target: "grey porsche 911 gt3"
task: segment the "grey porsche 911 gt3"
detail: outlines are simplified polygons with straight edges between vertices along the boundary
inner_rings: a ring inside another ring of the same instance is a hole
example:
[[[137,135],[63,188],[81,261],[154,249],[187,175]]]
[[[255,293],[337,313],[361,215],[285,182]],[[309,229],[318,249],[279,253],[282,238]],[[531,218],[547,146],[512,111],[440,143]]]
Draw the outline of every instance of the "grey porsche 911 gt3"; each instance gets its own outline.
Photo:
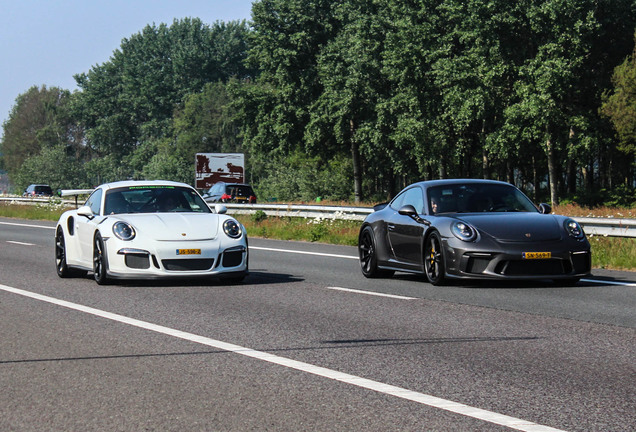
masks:
[[[373,213],[366,218],[360,230],[358,245],[362,274],[367,277],[390,277],[397,271],[425,274],[429,282],[435,285],[441,285],[451,278],[480,279],[554,280],[569,285],[590,274],[591,266],[590,245],[581,226],[572,218],[551,214],[550,206],[543,203],[537,208],[529,198],[513,185],[501,181],[466,179],[423,181],[407,187],[388,203],[376,206]]]

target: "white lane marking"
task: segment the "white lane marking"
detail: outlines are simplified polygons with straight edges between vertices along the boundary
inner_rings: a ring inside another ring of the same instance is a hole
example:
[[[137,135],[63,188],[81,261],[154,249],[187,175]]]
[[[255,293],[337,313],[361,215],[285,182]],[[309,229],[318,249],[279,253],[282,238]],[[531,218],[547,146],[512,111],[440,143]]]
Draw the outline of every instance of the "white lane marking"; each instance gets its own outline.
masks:
[[[55,230],[55,227],[45,226],[39,225],[35,225],[19,223],[1,222],[0,223],[0,224],[5,225],[17,226],[26,227],[40,228],[49,229]]]
[[[260,351],[205,337],[109,312],[0,284],[1,290],[89,314],[132,326],[148,330],[226,351],[238,354],[345,383],[415,402],[513,429],[529,432],[563,432],[561,430],[490,411],[425,394],[318,366]]]
[[[417,300],[417,298],[410,297],[397,295],[388,294],[376,292],[360,290],[346,288],[340,287],[325,287],[328,289],[354,293],[358,294],[362,294],[376,296],[406,300]]]
[[[582,282],[592,283],[599,284],[606,284],[624,286],[636,287],[636,283],[623,282],[619,281],[596,280],[592,279],[581,279]]]
[[[292,250],[272,248],[249,246],[249,249],[269,251],[288,253],[299,254],[311,255],[329,257],[339,258],[352,259],[358,260],[360,258],[356,256],[323,253],[304,251]]]
[[[5,242],[18,245],[29,246],[35,246],[35,244],[23,242],[15,241],[11,241],[9,240]]]

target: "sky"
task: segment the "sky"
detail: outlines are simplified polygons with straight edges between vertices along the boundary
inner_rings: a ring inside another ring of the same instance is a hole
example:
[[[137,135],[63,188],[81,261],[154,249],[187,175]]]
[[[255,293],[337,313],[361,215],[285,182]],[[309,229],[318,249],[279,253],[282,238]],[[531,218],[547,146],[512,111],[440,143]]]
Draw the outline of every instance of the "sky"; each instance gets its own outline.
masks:
[[[252,0],[27,0],[0,0],[0,125],[6,121],[17,97],[33,86],[58,87],[72,91],[77,89],[73,75],[90,71],[93,66],[107,62],[115,50],[119,48],[123,39],[141,31],[147,25],[171,24],[174,20],[188,17],[199,18],[206,24],[212,24],[217,21],[250,20]]]

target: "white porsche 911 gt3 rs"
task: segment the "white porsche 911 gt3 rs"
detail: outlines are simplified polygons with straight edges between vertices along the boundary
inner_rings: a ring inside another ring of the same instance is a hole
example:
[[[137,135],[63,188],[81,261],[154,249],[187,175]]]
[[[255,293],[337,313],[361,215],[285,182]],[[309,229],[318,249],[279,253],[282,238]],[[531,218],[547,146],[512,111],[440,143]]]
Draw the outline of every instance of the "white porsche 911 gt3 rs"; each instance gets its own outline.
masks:
[[[81,276],[90,271],[98,284],[107,283],[109,279],[131,279],[216,277],[232,281],[241,281],[248,272],[248,242],[244,227],[235,219],[225,214],[226,208],[221,205],[216,205],[216,213],[212,211],[195,189],[186,184],[166,181],[122,181],[99,186],[91,194],[83,206],[63,213],[57,224],[55,253],[57,274],[61,277]]]

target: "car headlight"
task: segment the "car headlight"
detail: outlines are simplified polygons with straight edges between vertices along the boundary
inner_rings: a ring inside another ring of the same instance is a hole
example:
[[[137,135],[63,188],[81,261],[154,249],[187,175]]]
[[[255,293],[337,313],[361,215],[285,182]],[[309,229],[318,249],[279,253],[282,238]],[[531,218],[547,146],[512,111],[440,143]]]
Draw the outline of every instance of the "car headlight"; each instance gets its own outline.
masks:
[[[463,241],[467,241],[467,242],[475,240],[477,236],[477,232],[475,228],[465,223],[461,222],[454,222],[451,228],[452,233],[459,239]]]
[[[119,221],[114,224],[112,229],[115,236],[121,240],[128,241],[134,239],[136,235],[136,233],[134,229],[131,225],[123,221]]]
[[[584,239],[585,235],[583,230],[579,223],[572,219],[567,219],[564,223],[565,231],[572,237],[576,239]]]
[[[227,219],[223,224],[223,229],[226,235],[232,238],[237,238],[241,237],[242,233],[242,231],[241,227],[238,223],[238,222],[232,219]]]

